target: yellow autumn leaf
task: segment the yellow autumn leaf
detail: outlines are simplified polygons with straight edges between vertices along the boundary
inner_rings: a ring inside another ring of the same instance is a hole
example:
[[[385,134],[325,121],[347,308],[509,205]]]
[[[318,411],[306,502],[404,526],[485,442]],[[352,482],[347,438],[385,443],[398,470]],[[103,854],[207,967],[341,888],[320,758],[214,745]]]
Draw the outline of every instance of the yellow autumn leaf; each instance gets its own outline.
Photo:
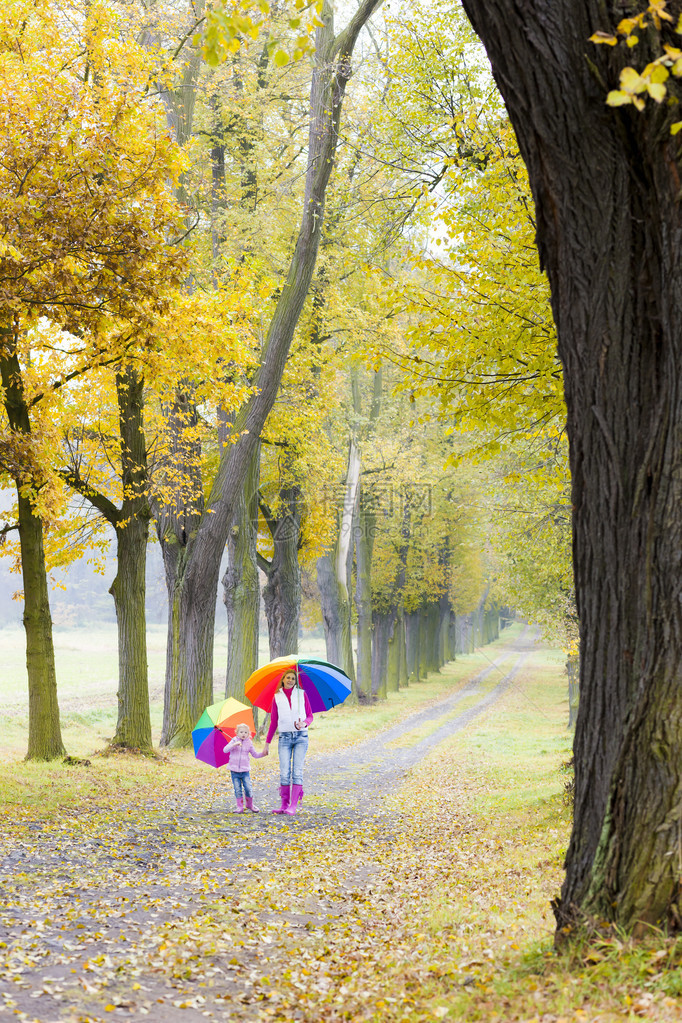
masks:
[[[617,31],[619,34],[626,35],[630,34],[633,28],[638,24],[639,20],[637,17],[632,17],[621,20],[617,26]]]
[[[678,121],[671,125],[670,130],[670,135],[676,135],[682,128],[682,121]]]
[[[642,73],[642,78],[648,78],[655,83],[661,83],[667,80],[669,76],[669,73],[667,69],[662,63],[655,62],[648,64]]]
[[[647,87],[647,83],[642,76],[633,68],[628,66],[623,69],[620,74],[620,86],[621,90],[627,93],[632,94],[640,93],[646,91]]]
[[[276,51],[273,58],[274,64],[278,67],[282,67],[289,63],[289,55],[284,51],[280,49]]]
[[[667,93],[667,89],[665,85],[661,83],[656,83],[654,82],[649,85],[647,90],[649,95],[658,103],[660,103],[664,100]]]
[[[667,0],[650,0],[648,10],[651,13],[656,29],[661,29],[661,20],[672,21],[673,19],[666,9],[667,4]]]
[[[589,37],[589,41],[598,44],[604,44],[612,46],[617,45],[618,41],[617,36],[602,31],[598,31]]]
[[[633,102],[633,98],[630,93],[618,90],[612,90],[607,94],[606,103],[610,106],[615,107],[630,104]]]

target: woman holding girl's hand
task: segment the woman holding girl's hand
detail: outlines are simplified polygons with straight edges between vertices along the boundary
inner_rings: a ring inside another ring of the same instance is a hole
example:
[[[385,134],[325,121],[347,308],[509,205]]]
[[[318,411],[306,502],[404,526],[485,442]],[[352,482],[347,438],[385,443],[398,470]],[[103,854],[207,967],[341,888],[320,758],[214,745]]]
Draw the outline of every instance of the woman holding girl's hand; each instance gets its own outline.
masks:
[[[285,673],[275,694],[270,711],[271,720],[264,748],[265,753],[269,752],[269,747],[275,732],[279,731],[278,744],[280,771],[280,788],[281,806],[274,813],[294,815],[303,796],[303,766],[308,746],[308,727],[312,721],[313,716],[308,696],[299,685],[295,671],[291,670]]]

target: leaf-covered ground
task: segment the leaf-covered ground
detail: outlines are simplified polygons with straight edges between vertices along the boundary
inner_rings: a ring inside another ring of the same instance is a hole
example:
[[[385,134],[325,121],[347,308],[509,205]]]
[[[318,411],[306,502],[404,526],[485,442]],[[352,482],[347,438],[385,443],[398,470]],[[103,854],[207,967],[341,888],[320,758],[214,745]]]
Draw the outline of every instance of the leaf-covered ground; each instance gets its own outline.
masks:
[[[655,935],[646,946],[631,947],[611,937],[568,960],[553,954],[550,900],[558,890],[569,821],[564,789],[569,742],[560,658],[518,642],[495,650],[496,665],[472,686],[456,685],[454,694],[351,747],[340,736],[336,750],[309,757],[308,794],[298,818],[233,814],[229,778],[199,770],[188,756],[151,764],[127,757],[111,757],[54,771],[54,792],[39,786],[27,765],[23,792],[13,787],[2,825],[0,1019],[52,1021],[241,1019],[318,1021],[535,1020],[551,1023],[567,1020],[681,1019],[682,985],[677,944]],[[263,807],[271,806],[277,782],[273,756],[253,771]]]

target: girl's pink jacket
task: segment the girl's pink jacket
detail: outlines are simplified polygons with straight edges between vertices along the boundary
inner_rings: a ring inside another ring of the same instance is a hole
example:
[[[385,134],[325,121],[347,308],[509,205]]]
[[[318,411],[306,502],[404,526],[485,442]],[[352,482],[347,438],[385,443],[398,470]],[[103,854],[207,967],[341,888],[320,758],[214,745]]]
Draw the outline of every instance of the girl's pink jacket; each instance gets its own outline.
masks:
[[[245,739],[241,745],[238,739],[235,737],[226,745],[224,751],[231,753],[227,765],[231,771],[238,772],[247,772],[250,770],[249,759],[249,755],[255,758],[261,758],[265,756],[265,752],[257,752],[250,738]]]

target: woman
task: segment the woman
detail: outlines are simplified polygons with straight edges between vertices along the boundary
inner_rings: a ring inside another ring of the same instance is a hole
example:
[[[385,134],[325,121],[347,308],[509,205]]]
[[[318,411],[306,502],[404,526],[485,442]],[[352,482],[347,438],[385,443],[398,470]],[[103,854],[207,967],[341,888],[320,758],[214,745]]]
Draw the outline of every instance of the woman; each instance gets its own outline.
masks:
[[[310,703],[307,695],[300,687],[295,671],[289,670],[284,675],[275,694],[270,711],[271,719],[264,750],[267,755],[275,731],[279,730],[278,746],[280,769],[280,788],[281,806],[273,811],[274,813],[294,815],[303,796],[303,765],[308,746],[308,727],[313,719]]]

